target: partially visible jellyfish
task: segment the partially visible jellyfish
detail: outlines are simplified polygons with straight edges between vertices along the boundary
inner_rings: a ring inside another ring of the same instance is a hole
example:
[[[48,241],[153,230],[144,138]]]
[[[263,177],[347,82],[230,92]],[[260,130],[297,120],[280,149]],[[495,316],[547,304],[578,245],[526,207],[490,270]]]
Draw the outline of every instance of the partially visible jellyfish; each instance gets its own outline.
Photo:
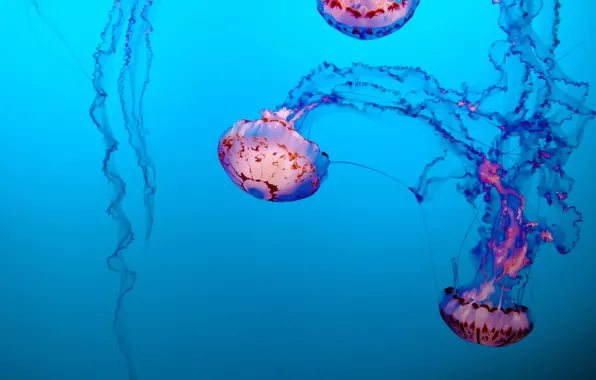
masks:
[[[284,144],[291,136],[301,143],[315,148],[309,162],[316,162],[321,155],[322,164],[314,179],[323,178],[328,167],[336,162],[319,152],[318,146],[305,138],[296,121],[307,112],[315,118],[320,109],[334,109],[367,114],[390,113],[420,120],[432,129],[444,151],[425,166],[416,183],[408,187],[420,205],[430,199],[435,184],[452,180],[457,182],[456,189],[476,212],[480,239],[470,253],[477,272],[472,280],[460,286],[457,260],[453,259],[454,283],[446,288],[437,307],[444,322],[457,336],[466,341],[487,346],[507,346],[521,341],[534,330],[534,318],[523,299],[531,266],[540,247],[549,243],[562,255],[569,253],[579,242],[582,214],[567,201],[575,181],[566,172],[565,167],[573,151],[578,148],[587,124],[596,118],[596,112],[586,104],[589,85],[572,79],[563,72],[554,54],[559,41],[557,33],[559,21],[556,16],[545,39],[532,29],[533,18],[541,11],[559,10],[558,0],[551,9],[536,1],[500,0],[493,3],[500,7],[499,25],[507,37],[490,45],[489,58],[496,75],[485,88],[473,89],[463,82],[461,89],[444,88],[435,77],[417,67],[395,66],[372,66],[357,62],[345,68],[326,62],[304,76],[282,104],[264,113],[265,121],[243,124],[249,132],[228,132],[220,143],[225,145],[227,136],[237,143],[235,162],[226,156],[228,151],[220,149],[220,160],[233,163],[224,166],[236,184],[249,193],[254,186],[244,186],[245,179],[261,178],[267,166],[275,166],[276,160],[262,160],[260,142],[271,136],[274,144]],[[531,215],[526,205],[526,198],[536,196],[562,216],[558,221],[538,213]],[[439,163],[454,155],[462,168],[446,174],[440,171]],[[477,141],[469,131],[489,128],[495,133],[490,143]],[[295,175],[287,176],[283,170],[274,178],[289,181],[289,188],[299,188]],[[308,196],[318,190],[319,182],[309,182]],[[273,130],[274,125],[288,135],[282,139]],[[304,199],[291,190],[289,200]],[[271,115],[277,120],[269,124]],[[239,171],[228,171],[232,166]]]
[[[110,203],[107,212],[118,224],[118,239],[116,249],[107,259],[108,268],[120,275],[120,286],[114,318],[113,325],[120,349],[126,360],[129,379],[133,380],[137,378],[126,330],[126,306],[125,297],[134,287],[136,280],[136,273],[127,266],[123,253],[132,243],[135,237],[130,221],[123,209],[122,202],[126,194],[126,183],[117,170],[114,160],[114,153],[118,150],[119,144],[113,132],[106,107],[107,92],[104,83],[105,79],[104,68],[112,56],[116,53],[121,37],[123,36],[123,52],[121,69],[116,81],[124,126],[128,134],[128,141],[134,150],[144,178],[144,196],[147,220],[147,231],[145,237],[148,239],[152,230],[156,187],[155,167],[146,149],[146,131],[144,127],[143,108],[143,101],[148,84],[153,55],[150,36],[153,29],[150,20],[153,0],[118,0],[113,3],[108,20],[101,34],[101,41],[94,52],[95,68],[93,75],[93,85],[96,95],[89,111],[91,119],[102,135],[105,147],[102,170],[111,187]]]
[[[365,40],[371,40],[380,38],[388,35],[398,30],[402,27],[410,20],[419,4],[420,0],[317,0],[317,7],[318,11],[328,24],[345,35],[358,39]]]

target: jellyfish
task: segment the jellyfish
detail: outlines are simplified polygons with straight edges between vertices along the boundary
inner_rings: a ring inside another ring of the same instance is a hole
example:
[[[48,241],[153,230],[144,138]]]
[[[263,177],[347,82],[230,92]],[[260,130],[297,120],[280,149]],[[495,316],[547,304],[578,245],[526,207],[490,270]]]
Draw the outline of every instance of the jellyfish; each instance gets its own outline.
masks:
[[[317,7],[318,11],[328,24],[345,35],[362,40],[371,40],[380,38],[391,34],[404,26],[413,15],[416,9],[419,4],[420,0],[317,0]]]
[[[106,212],[118,223],[118,241],[115,249],[107,260],[108,268],[120,275],[120,286],[113,323],[113,329],[116,335],[119,347],[126,360],[129,379],[133,380],[137,378],[126,330],[126,295],[133,290],[136,280],[136,273],[129,268],[124,257],[124,252],[133,242],[135,238],[131,223],[122,207],[122,202],[126,194],[126,183],[116,167],[113,154],[118,150],[119,144],[113,132],[106,108],[107,92],[105,88],[105,75],[103,71],[109,59],[115,54],[120,39],[124,33],[123,63],[118,77],[116,81],[124,125],[128,135],[128,141],[134,150],[144,178],[144,198],[147,217],[147,231],[145,237],[149,238],[153,223],[154,196],[156,191],[155,169],[146,147],[143,111],[143,100],[148,84],[153,55],[150,36],[153,29],[150,19],[153,1],[127,0],[114,1],[110,11],[108,20],[101,34],[101,41],[98,45],[94,54],[95,66],[92,83],[96,94],[89,111],[92,121],[102,135],[105,147],[102,170],[111,187],[110,203]]]
[[[320,150],[317,144],[306,139],[294,129],[294,122],[303,114],[304,110],[288,120],[291,110],[282,109],[276,112],[263,111],[261,119],[255,121],[241,120],[228,129],[219,140],[218,149],[219,160],[227,174],[238,187],[256,198],[274,202],[288,202],[307,198],[316,192],[325,178],[329,164],[329,156]]]
[[[487,346],[500,347],[518,343],[534,330],[534,318],[529,307],[523,304],[523,295],[538,248],[544,243],[552,243],[560,255],[566,255],[578,244],[581,230],[579,226],[583,219],[581,212],[567,202],[574,180],[565,173],[564,167],[571,154],[579,146],[584,129],[596,114],[586,103],[589,87],[588,83],[575,81],[565,75],[557,62],[556,49],[560,41],[558,34],[560,1],[551,1],[551,7],[544,7],[543,1],[501,1],[499,26],[507,32],[508,40],[493,44],[491,58],[496,69],[502,72],[502,88],[506,86],[504,67],[509,68],[507,75],[520,81],[523,86],[514,88],[515,100],[507,113],[493,115],[501,132],[494,146],[501,147],[512,139],[519,138],[520,157],[506,169],[502,159],[480,161],[474,174],[476,192],[470,191],[470,183],[463,194],[471,201],[472,194],[482,196],[484,213],[479,231],[482,238],[470,253],[477,270],[471,282],[460,286],[457,259],[453,258],[454,284],[445,289],[439,307],[442,319],[457,336],[466,341]],[[529,218],[526,199],[520,189],[534,180],[538,182],[536,197],[543,200],[548,207],[555,208],[565,217],[558,223],[552,223],[545,217]],[[542,40],[530,23],[539,13],[549,10],[555,14],[546,39]]]
[[[537,224],[527,220],[524,214],[525,199],[512,187],[502,181],[505,174],[501,165],[487,161],[479,165],[478,174],[481,183],[486,186],[487,199],[492,188],[498,195],[497,200],[500,205],[500,209],[495,219],[492,235],[487,242],[476,247],[476,255],[482,257],[473,283],[459,287],[450,286],[445,289],[443,298],[439,306],[441,317],[450,329],[463,340],[487,346],[505,346],[521,341],[535,328],[533,318],[528,307],[519,303],[512,291],[516,284],[522,277],[521,272],[532,264],[531,250],[526,237]],[[454,283],[458,285],[457,263],[454,259]]]
[[[523,341],[534,329],[534,316],[524,301],[524,292],[530,278],[530,269],[541,246],[548,244],[562,255],[567,255],[577,246],[581,232],[582,213],[568,201],[574,182],[566,170],[567,161],[580,144],[586,127],[596,118],[596,111],[586,103],[590,84],[575,80],[564,73],[558,62],[557,54],[560,1],[552,1],[548,7],[541,1],[500,0],[492,3],[499,8],[498,26],[505,32],[505,38],[490,44],[488,58],[495,72],[485,77],[489,84],[472,86],[464,82],[458,89],[444,87],[433,75],[418,67],[400,66],[373,66],[357,62],[343,68],[327,61],[307,73],[289,93],[285,101],[263,114],[266,120],[259,122],[240,122],[251,132],[227,132],[220,144],[230,137],[238,139],[236,162],[220,152],[220,161],[233,162],[237,171],[230,176],[234,182],[248,192],[243,182],[245,178],[255,179],[268,170],[277,170],[275,160],[260,159],[258,142],[276,136],[272,142],[284,144],[290,136],[313,149],[308,162],[322,162],[311,172],[315,181],[307,183],[309,190],[301,193],[312,196],[318,189],[328,167],[336,162],[320,151],[315,143],[308,140],[298,121],[308,114],[315,119],[324,109],[373,115],[383,113],[420,120],[432,130],[444,152],[426,164],[416,182],[405,186],[420,205],[430,201],[437,185],[452,182],[473,211],[479,239],[469,253],[476,271],[471,280],[460,284],[459,254],[452,259],[454,282],[444,289],[438,303],[438,313],[448,328],[464,341],[491,347],[507,346]],[[551,11],[556,15],[545,36],[534,29],[533,20],[539,13]],[[530,210],[527,199],[538,200],[564,217],[551,221],[550,213]],[[460,168],[447,174],[440,170],[440,163],[451,157],[462,163]],[[276,179],[291,181],[290,200],[297,200],[295,176],[284,175],[282,170]],[[491,130],[494,136],[488,143],[475,138],[472,129]],[[282,139],[272,129],[274,125],[288,135]],[[282,119],[268,125],[271,115]],[[397,122],[388,126],[400,130]]]

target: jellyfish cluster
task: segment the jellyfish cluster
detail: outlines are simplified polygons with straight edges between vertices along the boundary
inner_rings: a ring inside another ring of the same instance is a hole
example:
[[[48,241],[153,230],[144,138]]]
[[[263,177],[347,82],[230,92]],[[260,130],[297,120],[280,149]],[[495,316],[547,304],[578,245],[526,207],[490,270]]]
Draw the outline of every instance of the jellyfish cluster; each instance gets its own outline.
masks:
[[[477,272],[474,277],[460,284],[457,258],[452,260],[454,279],[444,290],[438,306],[438,313],[446,325],[462,340],[486,346],[507,346],[523,340],[534,328],[533,316],[522,301],[530,270],[540,246],[550,243],[562,256],[571,252],[579,242],[582,213],[567,200],[575,182],[566,172],[566,165],[572,153],[579,147],[585,128],[596,116],[596,112],[587,105],[589,84],[569,78],[558,64],[559,29],[562,0],[484,0],[499,8],[498,26],[505,36],[488,47],[488,57],[496,78],[485,87],[472,88],[464,82],[459,89],[446,88],[431,74],[418,67],[381,65],[377,67],[357,62],[343,68],[325,61],[301,78],[282,104],[263,111],[256,120],[240,120],[223,133],[218,142],[218,159],[234,185],[254,198],[271,202],[295,202],[312,197],[322,186],[332,165],[347,164],[361,167],[389,177],[409,190],[418,204],[428,202],[433,182],[454,180],[457,190],[477,214],[479,240],[469,253]],[[119,148],[106,107],[108,97],[105,68],[116,58],[120,57],[120,69],[115,81],[123,124],[144,179],[144,199],[147,225],[145,237],[150,238],[154,220],[154,202],[157,186],[155,166],[148,152],[143,113],[144,96],[149,84],[153,55],[151,43],[153,0],[118,0],[113,2],[94,54],[94,70],[91,79],[95,95],[89,110],[90,118],[100,133],[106,148],[101,169],[112,189],[107,212],[118,224],[117,245],[107,259],[108,268],[121,276],[113,325],[119,347],[127,361],[129,380],[137,379],[126,329],[126,295],[135,287],[136,273],[128,267],[124,254],[136,237],[122,206],[127,186],[114,161],[114,154]],[[358,163],[335,160],[306,135],[303,122],[308,114],[315,119],[322,109],[368,114],[381,113],[416,119],[428,125],[443,148],[443,153],[426,164],[416,183],[409,185],[388,174]],[[345,36],[365,41],[388,37],[404,27],[412,18],[421,0],[316,0],[317,9],[327,23]],[[564,217],[555,222],[546,217],[530,217],[526,204],[528,196],[536,196]],[[494,139],[488,144],[475,140],[469,132],[469,123],[488,125],[494,130]],[[25,0],[25,4],[32,8],[74,56],[74,52],[52,21],[44,17],[37,0]],[[449,154],[462,162],[462,170],[447,176],[441,175],[437,167]],[[553,16],[546,36],[539,34],[534,28],[535,19],[544,12]],[[522,192],[528,183],[536,184],[530,194]],[[511,144],[519,148],[514,155],[507,148]],[[78,61],[79,70],[85,74],[82,64]]]
[[[460,89],[446,88],[431,74],[418,67],[394,66],[371,66],[360,62],[342,68],[326,61],[300,79],[282,104],[262,112],[258,120],[242,120],[226,131],[218,142],[218,157],[226,173],[240,189],[258,199],[274,202],[299,201],[316,193],[336,161],[307,138],[299,120],[324,108],[364,113],[384,113],[417,119],[428,125],[444,148],[444,154],[427,163],[416,184],[406,186],[421,205],[426,201],[431,190],[429,185],[437,181],[454,180],[458,191],[476,212],[480,238],[469,254],[477,271],[473,278],[460,284],[457,259],[453,259],[454,280],[444,291],[438,307],[442,320],[460,339],[481,345],[499,347],[514,344],[529,335],[534,327],[533,316],[523,302],[523,295],[536,254],[540,246],[551,243],[562,256],[567,254],[578,244],[582,214],[567,200],[575,182],[565,171],[567,161],[580,143],[585,128],[596,116],[596,111],[587,106],[589,84],[569,78],[560,68],[557,53],[561,0],[491,0],[499,10],[498,24],[505,37],[489,45],[488,57],[496,78],[484,88],[473,88],[463,83]],[[378,0],[317,0],[318,11],[329,24],[347,36],[368,40],[387,36],[401,27],[411,18],[420,1]],[[546,217],[530,218],[526,203],[528,196],[536,196],[565,217],[555,222]],[[488,145],[475,140],[469,133],[468,123],[482,123],[494,129],[494,137]],[[449,155],[456,156],[462,163],[462,170],[447,177],[437,174],[436,166]],[[545,11],[553,15],[546,37],[538,34],[533,25],[537,16]],[[535,183],[536,194],[522,193],[528,183]],[[511,144],[520,147],[514,155],[506,149]]]

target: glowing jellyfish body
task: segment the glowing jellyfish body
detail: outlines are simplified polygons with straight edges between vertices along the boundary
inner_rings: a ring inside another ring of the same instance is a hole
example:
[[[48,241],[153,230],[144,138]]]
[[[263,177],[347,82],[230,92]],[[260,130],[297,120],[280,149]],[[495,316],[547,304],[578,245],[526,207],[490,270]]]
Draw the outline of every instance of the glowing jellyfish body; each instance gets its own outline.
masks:
[[[288,121],[291,111],[283,109],[277,112],[267,111],[262,112],[263,118],[255,121],[241,120],[223,134],[218,143],[218,157],[225,171],[236,185],[249,194],[259,199],[275,202],[289,202],[306,198],[314,194],[319,188],[326,175],[330,161],[326,153],[320,151],[318,145],[306,139],[293,128],[293,123],[299,115]]]
[[[317,8],[319,12],[329,25],[346,35],[355,38],[365,40],[377,39],[388,35],[401,28],[413,15],[420,1],[421,0],[317,0]]]
[[[534,325],[529,309],[517,303],[512,292],[532,263],[532,250],[527,237],[539,224],[527,220],[524,214],[525,198],[511,186],[502,180],[505,172],[500,164],[485,160],[478,167],[478,177],[488,195],[492,188],[499,197],[486,196],[487,202],[494,202],[492,209],[499,209],[491,235],[487,242],[478,244],[472,252],[479,264],[477,273],[473,282],[459,289],[452,287],[446,288],[439,309],[443,320],[454,333],[466,341],[483,345],[496,347],[509,345],[518,342],[530,334]],[[550,240],[550,234],[545,231],[536,237],[546,242]],[[457,285],[457,265],[454,261],[455,276]]]
[[[440,305],[440,313],[443,320],[454,333],[462,339],[466,341],[483,345],[497,347],[510,345],[520,341],[531,333],[534,325],[529,309],[525,306],[516,304],[510,292],[502,291],[496,293],[492,283],[482,287],[467,287],[463,289],[456,289],[449,287],[445,289],[444,297]],[[498,295],[497,300],[493,299],[494,295]]]

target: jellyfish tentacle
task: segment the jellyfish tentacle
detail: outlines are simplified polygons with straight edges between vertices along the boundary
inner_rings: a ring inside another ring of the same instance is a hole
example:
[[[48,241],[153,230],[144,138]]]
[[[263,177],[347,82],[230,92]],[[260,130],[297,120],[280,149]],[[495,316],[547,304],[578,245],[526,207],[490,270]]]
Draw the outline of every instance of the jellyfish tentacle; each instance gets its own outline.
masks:
[[[155,164],[148,153],[146,140],[147,132],[144,125],[143,102],[150,79],[150,71],[153,59],[153,54],[150,37],[153,27],[149,18],[153,1],[147,0],[140,6],[140,0],[136,0],[131,5],[130,14],[126,31],[123,62],[118,79],[118,89],[125,128],[127,132],[129,145],[133,148],[137,159],[137,164],[141,169],[144,181],[144,200],[146,215],[146,240],[150,237],[154,222],[154,201],[157,188]],[[136,71],[145,71],[139,90]],[[144,53],[144,66],[137,63]],[[137,48],[144,41],[144,50]]]
[[[145,63],[145,75],[138,103],[138,115],[139,122],[138,127],[139,135],[143,136],[147,133],[144,124],[144,113],[143,102],[147,88],[150,82],[150,73],[153,60],[153,51],[151,37],[153,30],[153,25],[150,19],[154,0],[146,0],[141,11],[141,18],[143,22],[143,33],[145,41],[145,48],[147,57]],[[154,219],[154,199],[157,188],[157,183],[155,166],[147,154],[143,154],[143,159],[148,162],[142,166],[143,170],[145,187],[144,192],[145,197],[144,201],[148,211],[147,229],[145,236],[147,240],[150,237],[153,229]],[[141,145],[144,148],[146,144],[143,138]]]
[[[87,71],[68,41],[55,23],[50,20],[40,8],[39,1],[33,0],[26,0],[25,7],[26,16],[31,28],[31,30],[35,39],[40,46],[51,54],[53,54],[42,42],[38,33],[34,27],[33,28],[29,7],[26,3],[33,7],[36,14],[46,27],[48,27],[68,51],[71,56],[75,61],[78,71],[88,79],[92,81],[92,76]]]
[[[387,173],[369,166],[361,164],[355,162],[331,160],[329,164],[344,164],[362,168],[376,173],[386,177],[392,180],[411,192],[415,196],[421,212],[422,221],[424,228],[430,261],[433,272],[433,277],[436,290],[439,290],[438,279],[432,246],[430,239],[430,234],[426,217],[422,204],[423,198],[419,194],[415,188],[407,185],[400,179]]]
[[[129,380],[133,380],[137,378],[131,351],[131,345],[128,339],[125,321],[126,315],[126,296],[134,287],[136,280],[136,273],[127,266],[124,254],[125,250],[131,245],[135,237],[130,221],[122,207],[122,202],[126,195],[126,184],[115,164],[113,155],[118,150],[119,144],[113,133],[106,108],[106,100],[108,95],[105,89],[103,69],[109,57],[115,53],[118,41],[122,33],[124,13],[122,7],[128,1],[114,2],[109,13],[108,20],[101,34],[101,41],[98,45],[93,56],[95,61],[95,69],[93,73],[93,86],[96,94],[89,111],[90,116],[94,124],[103,137],[105,148],[102,170],[111,187],[110,203],[106,211],[118,224],[118,240],[116,248],[107,259],[108,268],[120,275],[120,285],[114,314],[113,327],[119,347],[126,360]]]

